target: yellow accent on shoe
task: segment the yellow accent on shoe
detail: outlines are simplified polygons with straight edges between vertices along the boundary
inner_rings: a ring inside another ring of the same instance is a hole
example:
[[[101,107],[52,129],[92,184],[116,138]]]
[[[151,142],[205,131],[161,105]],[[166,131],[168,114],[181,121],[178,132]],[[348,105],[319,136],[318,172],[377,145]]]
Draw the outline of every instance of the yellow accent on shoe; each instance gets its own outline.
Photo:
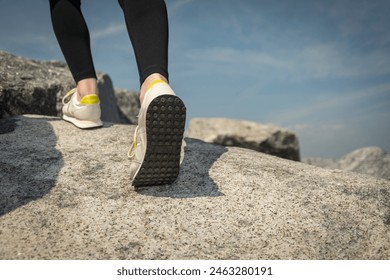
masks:
[[[99,97],[95,94],[85,95],[80,101],[80,104],[83,105],[87,105],[96,104],[100,102],[100,101]]]
[[[147,91],[155,85],[155,84],[160,83],[166,83],[167,85],[167,82],[161,79],[157,79],[157,80],[152,81],[148,86],[146,90]]]
[[[137,143],[135,139],[131,147],[129,148],[127,156],[129,157],[127,158],[133,158],[135,154],[134,153],[135,150],[137,146]]]
[[[133,142],[131,146],[128,151],[128,158],[133,158],[135,154],[135,150],[137,147],[137,136],[138,126],[137,126],[134,133],[134,137]]]

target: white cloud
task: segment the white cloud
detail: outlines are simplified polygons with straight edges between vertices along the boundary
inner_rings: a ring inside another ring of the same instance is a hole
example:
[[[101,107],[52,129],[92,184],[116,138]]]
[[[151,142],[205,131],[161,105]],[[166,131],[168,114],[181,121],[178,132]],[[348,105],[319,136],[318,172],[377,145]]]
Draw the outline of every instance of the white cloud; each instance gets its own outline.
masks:
[[[265,52],[250,50],[242,50],[225,47],[219,48],[211,48],[192,50],[188,51],[187,57],[195,61],[205,61],[223,63],[228,63],[236,65],[246,65],[267,66],[275,68],[284,69],[291,69],[292,66],[290,62],[283,59],[273,56],[269,53]]]
[[[96,30],[91,31],[91,38],[92,40],[96,40],[106,38],[114,35],[119,34],[123,32],[126,32],[126,27],[124,23],[113,23],[108,26],[102,29]]]
[[[167,5],[169,5],[169,12],[170,14],[175,12],[183,8],[195,0],[174,0],[176,1],[171,1],[167,2]]]
[[[351,53],[351,50],[345,50],[341,47],[335,44],[323,44],[310,46],[297,53],[293,58],[294,69],[299,70],[299,72],[303,77],[314,78],[324,78],[333,77],[337,78],[344,77],[361,77],[365,78],[370,76],[390,74],[390,64],[386,62],[389,55],[386,50],[374,50],[365,54],[359,53]]]
[[[335,44],[317,44],[301,49],[285,51],[276,49],[271,51],[250,50],[238,49],[223,47],[199,49],[188,50],[186,57],[192,61],[191,63],[200,63],[209,62],[230,64],[232,69],[236,69],[237,73],[244,71],[257,71],[261,73],[267,72],[271,70],[277,70],[274,77],[276,80],[282,78],[292,81],[300,81],[321,79],[328,78],[366,78],[379,75],[390,75],[390,65],[387,61],[389,56],[387,50],[376,50],[364,54],[358,53],[352,53]],[[226,65],[220,67],[222,71]]]
[[[367,100],[376,96],[390,96],[390,83],[386,83],[359,91],[340,92],[336,98],[331,98],[335,94],[327,93],[322,93],[323,98],[314,102],[309,103],[304,106],[300,106],[296,109],[292,109],[285,113],[279,113],[272,118],[275,122],[280,123],[289,124],[293,123],[300,122],[305,119],[309,121],[311,117],[315,115],[321,115],[322,120],[324,115],[328,117],[332,115],[330,112],[334,112],[337,108],[341,108]]]

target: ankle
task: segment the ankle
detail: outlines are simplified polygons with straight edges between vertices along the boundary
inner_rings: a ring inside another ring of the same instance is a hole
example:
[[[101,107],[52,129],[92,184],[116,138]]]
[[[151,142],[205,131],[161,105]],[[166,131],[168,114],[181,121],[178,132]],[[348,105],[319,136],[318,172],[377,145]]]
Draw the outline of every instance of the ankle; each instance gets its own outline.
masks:
[[[82,80],[77,83],[77,98],[79,102],[84,96],[91,94],[97,94],[97,80],[94,78],[88,78]]]
[[[162,75],[158,73],[154,73],[154,74],[149,75],[142,84],[141,86],[140,95],[140,102],[142,106],[142,104],[145,94],[154,81],[161,80],[162,80],[168,83],[167,79]]]

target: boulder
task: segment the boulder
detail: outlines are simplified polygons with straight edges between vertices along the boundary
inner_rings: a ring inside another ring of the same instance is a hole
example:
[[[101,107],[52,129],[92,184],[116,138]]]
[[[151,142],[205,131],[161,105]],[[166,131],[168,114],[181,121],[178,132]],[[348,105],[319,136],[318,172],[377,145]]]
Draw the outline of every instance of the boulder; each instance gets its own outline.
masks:
[[[307,158],[303,159],[303,162],[313,165],[325,168],[332,169],[337,169],[365,174],[385,179],[390,180],[390,154],[384,150],[378,147],[366,147],[364,148],[358,149],[346,155],[339,159]]]
[[[62,105],[61,101],[64,94],[74,86],[74,82],[65,63],[56,61],[37,61],[15,56],[6,52],[0,51],[0,118],[27,113],[55,116],[60,116]]]
[[[121,123],[122,121],[118,108],[114,89],[113,84],[111,79],[108,74],[102,73],[97,73],[97,79],[98,77],[97,83],[101,105],[101,117],[102,121],[117,123]]]
[[[138,93],[133,91],[129,91],[125,89],[115,89],[115,94],[119,111],[120,115],[121,115],[122,121],[121,123],[136,124],[138,123],[138,115],[140,107],[139,95]]]
[[[59,118],[27,115],[0,120],[0,255],[1,259],[266,259],[390,259],[390,181],[361,174],[320,168],[237,147],[226,147],[187,138],[179,179],[171,185],[136,190],[130,185],[129,161],[126,155],[136,126],[106,123],[102,129],[80,130]]]
[[[228,146],[234,146],[241,147],[269,154],[283,158],[298,161],[300,160],[299,147],[298,139],[296,135],[286,129],[271,125],[266,125],[249,121],[220,118],[195,118],[190,121],[188,132],[188,137],[196,138],[206,142]]]
[[[38,61],[16,56],[6,52],[0,51],[0,118],[16,115],[25,114],[38,114],[52,116],[62,116],[62,99],[66,92],[75,86],[74,82],[66,63],[57,61]],[[104,73],[98,73],[98,88],[101,101],[102,116],[102,120],[117,123],[126,122],[126,118],[121,118],[118,108],[112,82],[109,76]]]

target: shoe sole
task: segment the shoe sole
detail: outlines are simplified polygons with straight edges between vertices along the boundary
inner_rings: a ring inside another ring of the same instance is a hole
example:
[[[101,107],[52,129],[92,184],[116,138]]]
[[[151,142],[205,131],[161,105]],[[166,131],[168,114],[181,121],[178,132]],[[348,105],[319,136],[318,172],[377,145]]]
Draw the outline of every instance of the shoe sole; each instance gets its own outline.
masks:
[[[162,95],[155,98],[149,105],[146,114],[146,153],[143,161],[133,181],[133,185],[137,188],[151,186],[169,184],[173,183],[177,178],[179,174],[180,164],[180,155],[186,117],[186,107],[179,97],[172,95]]]
[[[63,115],[63,119],[71,123],[77,127],[83,129],[95,128],[103,126],[103,124],[101,120],[94,121],[84,120],[79,120],[75,118],[67,116],[68,115]]]

